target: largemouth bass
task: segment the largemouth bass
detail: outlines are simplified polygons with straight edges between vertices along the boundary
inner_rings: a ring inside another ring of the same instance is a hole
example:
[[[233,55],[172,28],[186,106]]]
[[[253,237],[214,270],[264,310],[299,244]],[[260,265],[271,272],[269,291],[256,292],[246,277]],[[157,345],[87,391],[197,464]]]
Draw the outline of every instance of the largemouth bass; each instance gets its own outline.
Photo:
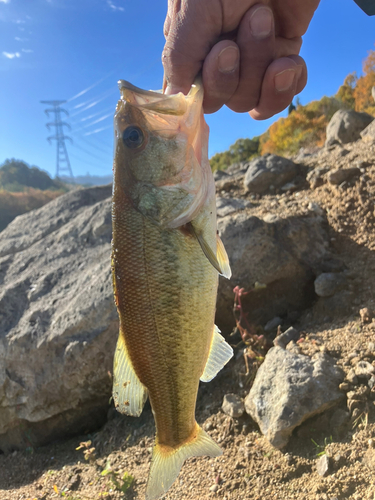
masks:
[[[215,186],[208,159],[208,128],[202,113],[203,89],[198,81],[186,97],[181,93],[170,96],[140,89],[124,81],[119,81],[121,96],[115,115],[115,150],[112,216],[113,220],[112,263],[115,299],[120,319],[120,331],[115,354],[113,395],[116,408],[125,415],[140,416],[148,395],[156,424],[156,436],[146,493],[146,500],[155,500],[167,491],[178,475],[183,463],[188,457],[205,455],[216,457],[222,453],[217,444],[200,428],[195,419],[195,408],[199,381],[210,381],[233,355],[232,349],[224,340],[214,323],[215,308],[219,273],[230,278],[230,269],[227,255],[216,228]]]

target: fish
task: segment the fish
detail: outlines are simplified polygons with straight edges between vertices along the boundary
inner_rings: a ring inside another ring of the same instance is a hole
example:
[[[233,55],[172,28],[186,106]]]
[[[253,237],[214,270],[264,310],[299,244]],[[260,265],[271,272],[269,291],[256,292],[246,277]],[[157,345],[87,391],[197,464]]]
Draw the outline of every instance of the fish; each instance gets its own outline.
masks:
[[[146,491],[146,500],[155,500],[163,496],[176,479],[185,460],[195,456],[219,456],[223,451],[198,424],[194,418],[199,381],[210,382],[233,356],[233,352],[214,323],[219,273],[229,279],[231,272],[228,257],[217,230],[214,180],[208,158],[208,142],[209,130],[202,112],[203,87],[198,79],[187,94],[166,95],[161,92],[143,90],[121,79],[119,85],[121,97],[117,105],[114,120],[115,139],[113,168],[114,174],[112,205],[112,271],[115,301],[119,316],[119,335],[114,357],[113,398],[116,409],[127,416],[140,416],[148,396],[156,426],[156,434]]]

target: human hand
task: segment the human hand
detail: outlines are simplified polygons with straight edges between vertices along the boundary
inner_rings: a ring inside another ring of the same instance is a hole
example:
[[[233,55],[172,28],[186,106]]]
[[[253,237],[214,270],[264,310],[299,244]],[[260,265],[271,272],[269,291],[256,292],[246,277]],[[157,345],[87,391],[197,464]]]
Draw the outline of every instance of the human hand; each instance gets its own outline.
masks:
[[[235,112],[249,112],[254,119],[266,119],[286,108],[297,94],[306,86],[307,72],[305,61],[298,55],[302,44],[302,36],[306,31],[320,0],[263,0],[263,4],[256,0],[168,0],[168,12],[164,27],[166,41],[162,58],[164,66],[166,93],[188,92],[197,74],[201,71],[205,94],[204,103],[204,112],[209,113],[217,111],[225,104]]]

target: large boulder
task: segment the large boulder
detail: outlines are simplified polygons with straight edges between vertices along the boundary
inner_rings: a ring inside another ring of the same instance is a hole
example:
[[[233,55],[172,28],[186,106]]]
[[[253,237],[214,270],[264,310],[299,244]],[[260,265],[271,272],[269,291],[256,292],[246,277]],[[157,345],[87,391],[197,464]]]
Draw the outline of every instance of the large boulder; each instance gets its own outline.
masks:
[[[234,324],[233,311],[233,288],[238,285],[251,292],[242,297],[242,305],[249,315],[249,320],[257,324],[265,324],[271,319],[277,316],[285,316],[288,312],[301,310],[309,306],[316,297],[314,289],[314,280],[324,262],[329,262],[329,239],[326,219],[313,213],[285,218],[275,217],[272,222],[267,222],[256,217],[249,217],[243,213],[220,218],[218,224],[219,232],[228,253],[232,271],[232,279],[220,278],[217,308],[217,325],[225,331],[231,330]],[[255,286],[256,282],[266,286]]]
[[[338,110],[332,117],[326,129],[326,145],[328,146],[337,142],[343,144],[353,142],[361,138],[361,131],[364,129],[373,121],[374,117],[366,113],[361,113],[350,110]]]
[[[299,166],[292,161],[286,158],[271,154],[265,154],[265,155],[255,159],[250,162],[244,179],[244,186],[246,191],[253,193],[262,194],[266,192],[271,188],[279,188],[290,182],[299,172]]]
[[[70,433],[93,429],[105,421],[111,390],[112,361],[118,329],[118,320],[113,298],[110,262],[111,244],[111,185],[71,192],[30,213],[17,217],[0,235],[0,450],[4,451],[27,446],[37,446]]]
[[[294,429],[307,419],[325,411],[341,401],[344,397],[338,386],[343,379],[343,373],[328,354],[318,353],[311,358],[307,356],[293,353],[278,346],[271,348],[257,373],[252,387],[245,401],[245,410],[258,424],[261,431],[274,447],[281,449],[286,445]]]

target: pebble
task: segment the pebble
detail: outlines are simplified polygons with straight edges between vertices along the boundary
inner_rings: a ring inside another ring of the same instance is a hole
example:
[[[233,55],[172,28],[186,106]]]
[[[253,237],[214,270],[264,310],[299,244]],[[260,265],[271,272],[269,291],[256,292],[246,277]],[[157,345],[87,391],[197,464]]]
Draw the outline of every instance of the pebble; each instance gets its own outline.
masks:
[[[317,460],[316,465],[317,472],[320,476],[324,477],[328,472],[330,464],[329,457],[325,454],[324,454]]]
[[[74,474],[70,479],[67,484],[67,489],[73,491],[73,490],[77,490],[79,486],[81,478],[80,478],[79,474]]]
[[[354,368],[355,374],[357,377],[362,378],[370,379],[372,375],[375,371],[375,369],[373,365],[366,361],[359,361]]]
[[[280,325],[282,324],[282,320],[279,316],[275,317],[266,323],[265,327],[264,325],[264,330],[268,333],[275,329]]]
[[[353,168],[340,169],[336,169],[329,172],[328,177],[328,182],[332,184],[337,185],[342,184],[342,183],[347,181],[356,176],[359,176],[361,172],[360,171],[357,167],[351,167]],[[341,151],[346,151],[347,150],[343,150]],[[342,152],[341,153],[342,156]]]
[[[224,396],[222,406],[222,411],[227,415],[234,418],[238,418],[242,416],[244,412],[244,403],[238,395],[234,394],[228,394]]]
[[[308,210],[316,213],[316,214],[321,216],[322,215],[325,213],[323,209],[322,209],[320,205],[314,202],[310,202],[308,205]]]
[[[344,382],[339,385],[339,389],[344,392],[345,392],[349,391],[350,387],[350,384],[348,382]]]
[[[346,380],[350,383],[356,385],[358,383],[358,379],[357,377],[354,369],[350,369],[346,377]]]
[[[283,348],[287,348],[285,347],[292,341],[296,342],[299,339],[300,335],[298,331],[293,327],[290,327],[284,332],[279,335],[274,339],[273,343],[275,346],[279,346]]]
[[[323,297],[328,297],[332,296],[345,285],[346,281],[345,276],[341,273],[322,273],[314,280],[314,286],[315,292],[318,296]]]
[[[213,484],[215,485],[213,485],[208,489],[212,492],[217,492],[219,487],[218,484]]]
[[[370,310],[366,307],[361,309],[360,310],[359,312],[362,323],[370,323],[372,320],[372,316]]]

